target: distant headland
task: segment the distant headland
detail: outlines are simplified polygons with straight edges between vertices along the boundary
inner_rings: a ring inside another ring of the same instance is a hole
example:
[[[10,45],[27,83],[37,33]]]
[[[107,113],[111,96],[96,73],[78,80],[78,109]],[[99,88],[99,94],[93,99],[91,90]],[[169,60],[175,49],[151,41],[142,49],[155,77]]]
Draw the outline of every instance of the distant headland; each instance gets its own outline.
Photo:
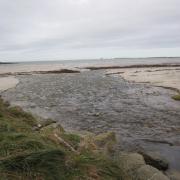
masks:
[[[0,62],[0,64],[17,64],[14,62]]]

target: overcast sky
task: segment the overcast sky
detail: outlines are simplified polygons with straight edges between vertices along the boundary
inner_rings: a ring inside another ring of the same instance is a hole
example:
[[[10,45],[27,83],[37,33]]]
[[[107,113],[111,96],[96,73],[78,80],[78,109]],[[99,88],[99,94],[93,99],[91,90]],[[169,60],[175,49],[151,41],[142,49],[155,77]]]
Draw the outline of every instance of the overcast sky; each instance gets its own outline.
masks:
[[[163,56],[180,56],[180,0],[0,0],[0,61],[39,60],[76,59],[93,58],[128,57]]]

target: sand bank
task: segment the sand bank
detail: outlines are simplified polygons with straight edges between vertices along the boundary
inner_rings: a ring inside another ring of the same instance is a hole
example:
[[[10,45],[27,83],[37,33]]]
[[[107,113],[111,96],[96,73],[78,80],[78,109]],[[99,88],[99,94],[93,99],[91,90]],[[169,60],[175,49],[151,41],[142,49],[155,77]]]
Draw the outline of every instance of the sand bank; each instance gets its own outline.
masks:
[[[180,67],[150,67],[148,68],[131,68],[119,69],[107,70],[107,75],[114,74],[118,74],[128,81],[131,81],[141,83],[150,83],[156,86],[161,86],[178,90],[179,92],[180,90]]]
[[[0,91],[2,91],[6,90],[15,86],[19,83],[18,79],[14,77],[0,77]]]
[[[21,63],[19,64],[4,64],[0,66],[0,75],[5,76],[3,75],[10,76],[21,75],[38,74],[61,73],[75,73],[80,72],[80,70],[76,68],[72,67],[69,67],[59,63],[50,64],[34,64],[36,63],[29,64],[25,64]]]

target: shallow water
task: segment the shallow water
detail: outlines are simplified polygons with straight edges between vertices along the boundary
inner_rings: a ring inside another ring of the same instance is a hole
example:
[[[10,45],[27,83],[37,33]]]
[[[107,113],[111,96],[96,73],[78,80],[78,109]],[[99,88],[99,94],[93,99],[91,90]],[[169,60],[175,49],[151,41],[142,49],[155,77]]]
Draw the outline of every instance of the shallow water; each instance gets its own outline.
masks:
[[[19,76],[20,82],[21,82],[18,86],[3,93],[3,97],[8,100],[13,104],[22,106],[24,109],[32,112],[45,118],[51,118],[60,122],[66,129],[73,130],[90,131],[96,133],[100,133],[108,131],[115,131],[119,142],[119,147],[131,149],[141,146],[147,147],[150,143],[146,140],[170,142],[178,149],[180,144],[180,103],[173,100],[170,97],[175,93],[173,91],[162,88],[156,87],[146,84],[131,83],[126,81],[122,78],[114,75],[110,76],[106,76],[104,71],[87,71],[77,74],[56,74]],[[174,161],[169,158],[169,161],[172,162],[173,168],[180,170],[180,164],[176,163],[176,157],[180,158],[180,154],[174,153]],[[161,146],[161,143],[151,143],[151,147]],[[163,151],[161,148],[159,151]]]

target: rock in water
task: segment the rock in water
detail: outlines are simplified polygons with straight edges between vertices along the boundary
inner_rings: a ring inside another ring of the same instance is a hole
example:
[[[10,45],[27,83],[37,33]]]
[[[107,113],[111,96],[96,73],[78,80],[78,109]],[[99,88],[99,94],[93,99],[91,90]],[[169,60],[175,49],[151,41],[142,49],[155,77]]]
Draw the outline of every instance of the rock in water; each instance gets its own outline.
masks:
[[[145,152],[139,152],[144,158],[144,159],[146,163],[147,164],[152,166],[160,170],[166,171],[168,169],[169,165],[168,161],[159,154],[155,152],[147,152],[143,151]]]
[[[119,162],[118,164],[120,168],[120,172],[122,176],[122,179],[127,180],[169,180],[169,178],[160,171],[157,169],[149,165],[146,165],[142,155],[141,155],[137,153],[121,153],[119,156],[118,162]]]

